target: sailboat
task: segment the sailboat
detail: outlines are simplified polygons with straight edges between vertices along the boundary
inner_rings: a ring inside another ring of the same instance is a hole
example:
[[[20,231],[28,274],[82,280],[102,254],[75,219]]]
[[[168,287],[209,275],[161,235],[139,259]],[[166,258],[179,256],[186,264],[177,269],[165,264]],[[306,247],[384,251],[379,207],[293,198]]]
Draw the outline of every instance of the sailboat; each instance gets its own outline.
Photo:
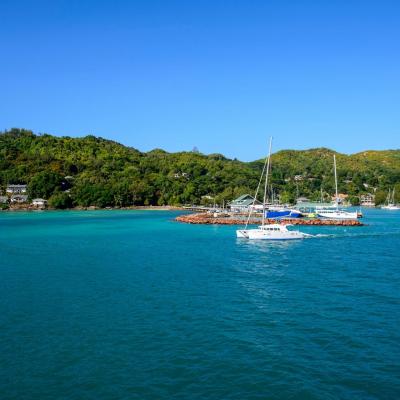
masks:
[[[325,207],[316,207],[316,212],[318,216],[324,218],[345,220],[352,219],[358,219],[358,212],[350,212],[340,209],[339,210],[338,198],[339,200],[338,193],[337,173],[336,164],[336,156],[334,155],[334,166],[335,188],[336,195],[335,199],[335,203],[331,206]]]
[[[269,143],[269,152],[264,164],[264,165],[256,192],[254,197],[253,206],[250,208],[245,228],[236,231],[237,238],[269,240],[289,240],[302,239],[310,235],[304,233],[299,231],[292,231],[286,228],[292,224],[265,224],[266,214],[266,202],[269,174],[271,161],[272,136]],[[256,228],[247,229],[248,225],[263,178],[265,172],[265,184],[263,201],[262,224]]]
[[[386,204],[380,208],[390,210],[400,210],[400,206],[396,205],[395,202],[395,188],[393,188],[392,192],[389,188],[389,192],[386,200]]]

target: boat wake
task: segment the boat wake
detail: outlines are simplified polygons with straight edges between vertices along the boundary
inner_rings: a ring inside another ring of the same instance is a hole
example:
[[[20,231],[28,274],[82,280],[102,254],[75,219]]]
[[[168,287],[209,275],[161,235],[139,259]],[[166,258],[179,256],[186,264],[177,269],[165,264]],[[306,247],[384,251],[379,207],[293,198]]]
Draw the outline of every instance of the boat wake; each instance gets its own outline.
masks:
[[[396,236],[400,236],[400,232],[396,231],[398,232],[390,232],[358,233],[345,233],[347,232],[340,234],[320,234],[310,235],[305,238],[333,238],[337,239],[346,238],[368,238],[375,237]]]

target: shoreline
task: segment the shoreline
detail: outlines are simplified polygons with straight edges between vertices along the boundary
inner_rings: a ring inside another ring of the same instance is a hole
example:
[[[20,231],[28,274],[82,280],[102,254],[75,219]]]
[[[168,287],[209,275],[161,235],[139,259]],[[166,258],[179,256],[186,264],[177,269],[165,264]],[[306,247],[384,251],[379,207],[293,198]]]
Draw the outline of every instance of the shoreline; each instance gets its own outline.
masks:
[[[122,210],[126,211],[129,210],[136,211],[140,210],[145,211],[182,211],[186,210],[182,207],[176,206],[142,206],[120,207],[102,207],[91,206],[87,207],[76,207],[63,209],[46,207],[47,208],[33,207],[15,207],[4,209],[0,209],[0,212],[16,212],[51,211],[113,211]]]

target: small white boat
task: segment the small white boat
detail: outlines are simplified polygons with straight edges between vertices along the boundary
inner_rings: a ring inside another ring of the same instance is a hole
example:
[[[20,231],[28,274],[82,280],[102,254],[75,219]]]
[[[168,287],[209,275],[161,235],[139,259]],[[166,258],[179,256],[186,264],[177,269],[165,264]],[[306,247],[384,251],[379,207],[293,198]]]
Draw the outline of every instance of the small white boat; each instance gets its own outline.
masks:
[[[394,205],[395,204],[391,204],[383,206],[380,208],[387,210],[400,210],[400,206]]]
[[[286,228],[291,224],[265,224],[266,212],[266,203],[268,183],[268,178],[270,169],[270,165],[272,141],[272,137],[271,136],[269,146],[269,153],[266,159],[255,195],[253,204],[250,208],[245,228],[237,230],[236,234],[238,238],[249,239],[274,240],[287,240],[302,239],[310,235],[297,231],[291,231]],[[246,229],[250,219],[261,184],[263,180],[264,172],[265,174],[265,180],[264,195],[262,209],[262,225],[257,228]]]
[[[359,214],[357,211],[353,212],[345,211],[340,209],[336,206],[335,205],[331,207],[316,207],[316,213],[319,217],[333,219],[346,220],[351,219],[355,219],[359,218]]]
[[[395,190],[394,187],[392,192],[391,193],[390,189],[386,200],[386,204],[380,208],[387,210],[400,210],[400,206],[395,204],[395,197],[394,199],[395,194]]]
[[[287,229],[290,224],[281,225],[277,224],[268,224],[266,225],[262,225],[255,229],[249,229],[237,230],[236,233],[238,238],[252,239],[271,240],[290,240],[303,239],[311,235],[301,232],[297,230],[292,231]]]

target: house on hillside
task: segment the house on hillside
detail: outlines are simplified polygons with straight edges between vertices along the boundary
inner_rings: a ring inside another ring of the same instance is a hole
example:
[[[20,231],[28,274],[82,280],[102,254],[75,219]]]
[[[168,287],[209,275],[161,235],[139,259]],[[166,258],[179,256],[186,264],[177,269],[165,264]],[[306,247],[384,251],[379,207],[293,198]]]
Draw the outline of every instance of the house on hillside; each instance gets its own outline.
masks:
[[[41,208],[46,207],[47,203],[47,200],[40,198],[36,198],[32,200],[32,205],[35,207]]]
[[[13,194],[11,197],[11,203],[26,203],[28,199],[28,197],[27,195],[19,194]]]
[[[373,194],[367,193],[369,194],[361,195],[360,198],[360,205],[366,207],[375,207],[375,197]]]
[[[232,212],[248,212],[253,203],[254,202],[254,205],[259,205],[263,204],[260,201],[256,200],[254,201],[254,197],[248,194],[244,194],[231,202],[228,205],[228,209],[229,207]]]
[[[184,178],[188,179],[190,178],[190,174],[185,172],[176,172],[178,173],[174,173],[174,178],[178,179],[180,178]]]
[[[27,190],[27,185],[15,184],[9,184],[6,189],[6,191],[7,193],[12,195],[15,194],[25,194]]]
[[[8,197],[6,196],[0,196],[0,204],[4,204],[8,203]]]

